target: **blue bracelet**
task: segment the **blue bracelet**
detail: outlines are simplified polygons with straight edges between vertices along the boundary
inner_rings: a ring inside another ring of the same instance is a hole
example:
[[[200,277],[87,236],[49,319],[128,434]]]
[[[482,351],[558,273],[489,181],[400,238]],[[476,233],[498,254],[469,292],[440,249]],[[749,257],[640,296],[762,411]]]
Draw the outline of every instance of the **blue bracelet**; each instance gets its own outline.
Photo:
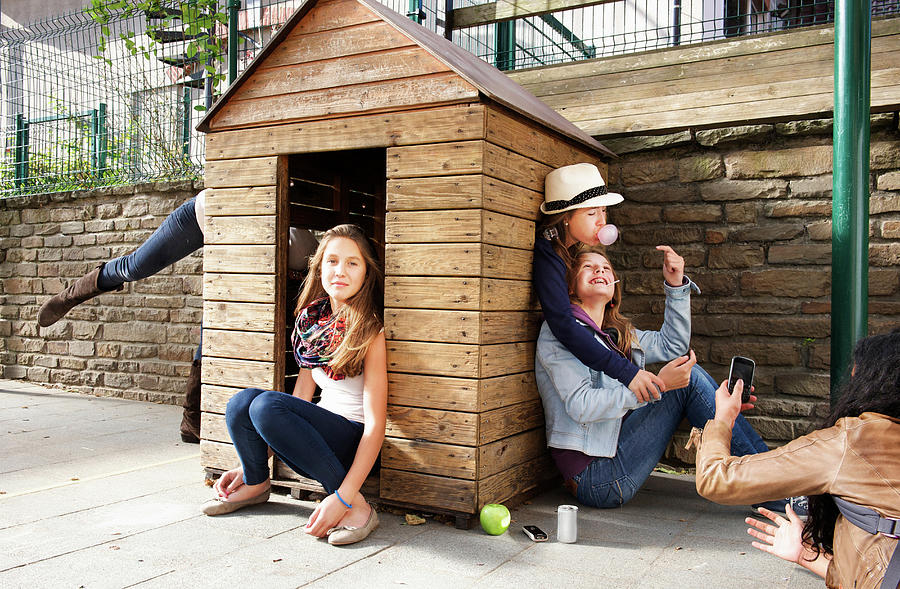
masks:
[[[340,501],[349,509],[352,509],[352,505],[343,500],[343,499],[340,495],[336,489],[334,493]]]

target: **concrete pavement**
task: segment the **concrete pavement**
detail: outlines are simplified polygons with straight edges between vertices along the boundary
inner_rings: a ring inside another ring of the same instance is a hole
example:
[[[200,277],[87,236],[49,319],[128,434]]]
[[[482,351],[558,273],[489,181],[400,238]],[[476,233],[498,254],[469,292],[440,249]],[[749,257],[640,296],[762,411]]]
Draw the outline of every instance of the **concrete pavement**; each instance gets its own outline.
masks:
[[[824,582],[806,571],[752,549],[743,522],[749,508],[717,506],[696,495],[691,476],[654,475],[638,496],[621,510],[579,509],[579,543],[572,545],[555,542],[556,505],[573,501],[562,489],[549,491],[514,510],[510,532],[495,538],[476,528],[465,532],[429,519],[425,525],[406,526],[402,514],[381,513],[381,528],[361,544],[339,548],[303,534],[302,529],[315,504],[274,493],[269,503],[213,519],[199,513],[198,506],[212,494],[205,484],[197,445],[183,444],[178,436],[181,408],[134,401],[87,396],[0,379],[0,588],[242,587],[291,588],[408,587],[446,588],[571,587],[751,587],[821,588]],[[536,524],[550,534],[550,542],[534,544],[520,532],[522,524]]]

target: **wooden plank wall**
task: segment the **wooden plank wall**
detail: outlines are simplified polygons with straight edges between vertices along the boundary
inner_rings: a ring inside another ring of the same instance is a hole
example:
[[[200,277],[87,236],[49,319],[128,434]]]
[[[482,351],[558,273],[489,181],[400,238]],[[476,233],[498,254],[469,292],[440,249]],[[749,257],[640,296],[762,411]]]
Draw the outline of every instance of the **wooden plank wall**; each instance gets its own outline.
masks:
[[[396,111],[428,104],[477,101],[478,90],[355,0],[328,0],[319,2],[276,48],[258,64],[257,68],[214,117],[210,125],[212,130],[285,122],[292,120],[331,117],[368,111]]]
[[[251,386],[276,390],[283,390],[285,337],[284,330],[287,229],[286,185],[287,159],[283,155],[208,161],[206,171],[206,218],[204,234],[204,282],[201,444],[201,462],[204,467],[223,470],[235,466],[236,459],[224,421],[225,408],[229,398],[241,389]]]
[[[692,128],[830,115],[833,108],[833,26],[818,27],[736,40],[729,40],[513,72],[508,75],[592,136],[611,136],[632,133],[650,134]],[[872,22],[872,48],[871,105],[874,112],[896,109],[900,102],[900,18]]]
[[[485,503],[505,500],[556,474],[546,451],[541,403],[534,383],[533,356],[539,318],[530,283],[535,223],[542,198],[544,176],[554,167],[581,161],[597,162],[596,157],[551,136],[495,106],[485,110],[484,139],[388,148],[385,326],[388,341],[389,403],[387,438],[382,455],[381,494],[386,500],[473,514]]]
[[[413,145],[448,140],[481,140],[485,135],[485,108],[479,104],[438,107],[430,110],[359,116],[209,133],[207,137],[207,184],[210,188],[206,214],[213,226],[210,234],[218,251],[213,257],[242,248],[257,247],[253,273],[210,271],[205,275],[205,301],[210,324],[220,324],[220,329],[256,333],[264,344],[250,344],[250,355],[259,355],[258,346],[263,345],[263,356],[280,345],[276,340],[281,314],[273,306],[285,298],[275,294],[281,277],[274,273],[271,242],[262,227],[271,227],[280,203],[276,192],[289,183],[276,181],[286,158],[277,154],[337,151],[398,145]],[[284,374],[270,361],[232,358],[224,351],[208,350],[203,351],[216,357],[205,361],[202,398],[203,418],[202,463],[204,467],[221,470],[233,467],[237,461],[224,424],[224,412],[228,399],[242,388],[257,382],[272,382],[277,389]],[[244,238],[224,229],[244,227],[243,220],[254,220],[253,239],[269,245],[230,244],[226,248],[226,241],[244,242]],[[520,288],[516,295],[520,301],[528,301],[529,288]],[[497,195],[499,201],[516,198],[514,190]],[[497,299],[502,293],[491,287],[487,296]],[[290,219],[289,211],[285,211],[277,223]]]

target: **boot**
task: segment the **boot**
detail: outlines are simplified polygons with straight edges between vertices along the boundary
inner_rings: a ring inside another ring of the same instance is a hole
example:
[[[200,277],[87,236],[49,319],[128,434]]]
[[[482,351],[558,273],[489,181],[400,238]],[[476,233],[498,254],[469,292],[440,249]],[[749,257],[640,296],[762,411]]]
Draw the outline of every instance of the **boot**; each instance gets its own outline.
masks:
[[[74,307],[94,297],[107,292],[98,288],[97,283],[98,277],[103,265],[102,264],[74,282],[61,292],[48,299],[41,307],[38,313],[38,324],[42,327],[49,327],[65,316]],[[112,290],[122,290],[122,284]]]
[[[201,412],[200,408],[201,394],[201,360],[193,360],[188,380],[187,390],[185,400],[183,406],[183,417],[180,428],[181,440],[187,443],[199,443],[200,439],[200,426]]]

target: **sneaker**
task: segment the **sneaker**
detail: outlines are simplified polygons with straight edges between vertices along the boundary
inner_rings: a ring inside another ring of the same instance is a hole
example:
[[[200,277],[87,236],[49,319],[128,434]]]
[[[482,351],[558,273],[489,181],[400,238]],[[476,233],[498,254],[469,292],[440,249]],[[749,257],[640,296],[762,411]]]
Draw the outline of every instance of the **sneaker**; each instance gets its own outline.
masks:
[[[807,518],[809,513],[808,504],[808,498],[805,496],[797,496],[784,499],[763,502],[751,505],[757,512],[761,507],[780,514],[786,514],[786,505],[790,504],[794,512],[802,519]]]
[[[807,496],[796,496],[789,499],[792,509],[801,519],[805,520],[809,515],[809,505]]]

